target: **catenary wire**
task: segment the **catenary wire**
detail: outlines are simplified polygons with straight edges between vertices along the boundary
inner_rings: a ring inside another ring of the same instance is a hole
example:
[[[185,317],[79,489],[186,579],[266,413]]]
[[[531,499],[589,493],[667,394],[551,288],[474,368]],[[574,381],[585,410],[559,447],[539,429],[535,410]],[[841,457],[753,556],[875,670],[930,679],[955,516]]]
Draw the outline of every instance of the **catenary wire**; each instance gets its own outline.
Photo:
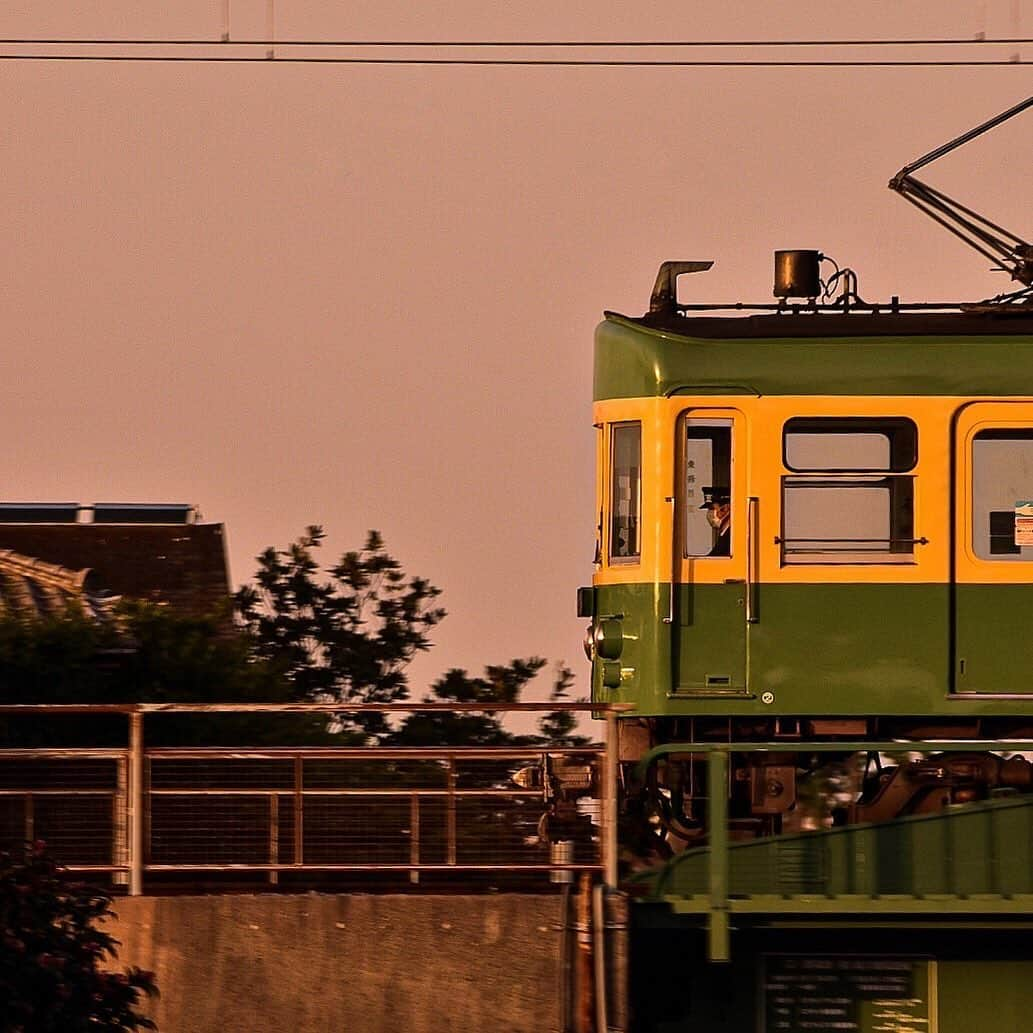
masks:
[[[598,67],[713,68],[776,68],[905,67],[928,68],[993,67],[1018,67],[1031,65],[1033,61],[1020,59],[984,60],[740,60],[645,60],[623,59],[554,59],[388,58],[276,56],[146,55],[133,54],[111,55],[81,54],[0,54],[0,61],[48,62],[138,63],[307,64],[426,66]],[[279,47],[285,44],[268,44]]]
[[[954,38],[899,39],[696,40],[508,40],[334,40],[286,39],[272,40],[250,39],[160,39],[0,38],[0,45],[79,46],[275,46],[361,48],[524,48],[734,48],[826,47],[985,46],[1033,44],[1033,37],[968,39]]]

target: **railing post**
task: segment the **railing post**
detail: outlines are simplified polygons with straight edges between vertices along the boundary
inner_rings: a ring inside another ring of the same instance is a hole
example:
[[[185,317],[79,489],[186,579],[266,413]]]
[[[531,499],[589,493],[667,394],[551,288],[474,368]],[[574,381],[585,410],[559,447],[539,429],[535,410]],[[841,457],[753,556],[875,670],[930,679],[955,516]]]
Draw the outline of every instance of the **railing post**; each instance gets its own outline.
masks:
[[[420,799],[417,792],[413,792],[410,799],[410,862],[413,866],[409,873],[410,884],[418,884],[420,880],[420,873],[418,869],[420,862],[420,841],[421,837],[420,820]]]
[[[269,834],[268,849],[270,865],[279,865],[279,795],[275,790],[269,793]],[[268,873],[268,884],[273,885],[279,884],[279,869],[270,869]]]
[[[451,866],[457,864],[457,853],[456,802],[455,792],[457,780],[454,755],[448,754],[446,830],[447,852],[446,863]]]
[[[304,865],[304,770],[302,757],[298,755],[294,760],[293,853],[293,864],[299,868]]]
[[[713,750],[708,755],[708,781],[707,830],[709,846],[708,861],[709,911],[708,940],[708,956],[710,961],[726,961],[730,959],[728,852],[728,784],[728,754],[721,750]]]
[[[606,713],[606,729],[603,788],[602,815],[604,877],[606,887],[616,890],[618,877],[618,837],[617,832],[618,804],[618,749],[617,716],[615,711],[609,709]]]
[[[129,790],[128,811],[129,833],[129,880],[128,891],[131,896],[141,895],[143,890],[144,846],[144,754],[143,713],[135,709],[129,715]]]
[[[112,885],[122,887],[128,887],[128,872],[126,868],[129,858],[128,823],[128,801],[129,787],[128,758],[124,753],[116,760],[116,783],[112,805],[112,861],[119,869],[112,872]]]
[[[606,925],[604,902],[605,887],[597,884],[593,887],[592,906],[592,944],[594,968],[593,978],[596,1013],[596,1030],[600,1033],[607,1033],[610,1029],[608,1018],[608,1000],[609,988]]]

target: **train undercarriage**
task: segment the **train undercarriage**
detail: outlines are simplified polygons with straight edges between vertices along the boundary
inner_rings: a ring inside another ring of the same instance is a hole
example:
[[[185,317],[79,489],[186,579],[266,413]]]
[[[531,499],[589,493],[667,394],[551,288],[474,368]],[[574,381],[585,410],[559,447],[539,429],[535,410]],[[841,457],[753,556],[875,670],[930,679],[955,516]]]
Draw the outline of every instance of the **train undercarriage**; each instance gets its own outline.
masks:
[[[990,743],[1033,739],[1033,723],[1004,719],[941,723],[893,718],[780,718],[764,721],[690,718],[624,719],[620,722],[619,741],[623,795],[622,840],[633,867],[656,862],[706,842],[706,810],[713,788],[707,785],[706,745],[743,744],[743,751],[730,750],[726,788],[730,838],[741,840],[865,823],[878,823],[1002,796],[1033,791],[1033,766],[1022,751],[1002,749],[998,753]],[[944,740],[944,750],[929,752],[929,743]],[[892,753],[883,747],[892,741]]]

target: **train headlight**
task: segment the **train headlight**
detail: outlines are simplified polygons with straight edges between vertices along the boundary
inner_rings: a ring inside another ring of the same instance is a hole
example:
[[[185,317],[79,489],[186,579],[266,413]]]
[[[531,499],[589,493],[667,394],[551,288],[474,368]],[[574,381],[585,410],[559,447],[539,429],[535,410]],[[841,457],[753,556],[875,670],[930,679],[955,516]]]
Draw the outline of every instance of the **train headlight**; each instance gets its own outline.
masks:
[[[584,651],[589,662],[594,662],[595,658],[595,631],[594,627],[591,623],[587,628],[583,640],[583,645]]]
[[[623,633],[621,620],[613,619],[600,620],[596,627],[594,637],[594,644],[596,653],[605,660],[618,660],[623,650]]]

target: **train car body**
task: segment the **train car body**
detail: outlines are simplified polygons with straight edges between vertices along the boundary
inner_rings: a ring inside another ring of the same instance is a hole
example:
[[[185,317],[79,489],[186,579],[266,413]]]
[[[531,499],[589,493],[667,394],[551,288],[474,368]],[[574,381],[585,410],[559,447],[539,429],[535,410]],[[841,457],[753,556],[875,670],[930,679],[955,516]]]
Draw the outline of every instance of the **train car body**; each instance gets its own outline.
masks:
[[[1015,546],[1016,508],[1033,496],[1033,321],[982,317],[822,315],[687,320],[678,328],[610,315],[597,332],[594,421],[599,430],[600,567],[594,579],[597,619],[621,626],[620,684],[603,684],[605,657],[597,666],[593,699],[634,702],[639,715],[930,716],[960,719],[1033,714],[1033,545]],[[704,486],[728,477],[730,547],[718,554],[701,506]]]
[[[908,311],[897,303],[850,312],[784,304],[760,315],[698,315],[655,296],[653,309],[640,319],[609,313],[596,332],[593,418],[597,433],[597,546],[594,584],[579,595],[580,612],[591,619],[585,646],[593,662],[592,699],[633,705],[622,727],[622,757],[629,762],[663,741],[774,740],[796,749],[813,738],[1018,738],[1033,732],[1033,315],[1011,305],[966,311]],[[752,807],[752,813],[786,813],[795,805],[794,789],[783,797]]]

